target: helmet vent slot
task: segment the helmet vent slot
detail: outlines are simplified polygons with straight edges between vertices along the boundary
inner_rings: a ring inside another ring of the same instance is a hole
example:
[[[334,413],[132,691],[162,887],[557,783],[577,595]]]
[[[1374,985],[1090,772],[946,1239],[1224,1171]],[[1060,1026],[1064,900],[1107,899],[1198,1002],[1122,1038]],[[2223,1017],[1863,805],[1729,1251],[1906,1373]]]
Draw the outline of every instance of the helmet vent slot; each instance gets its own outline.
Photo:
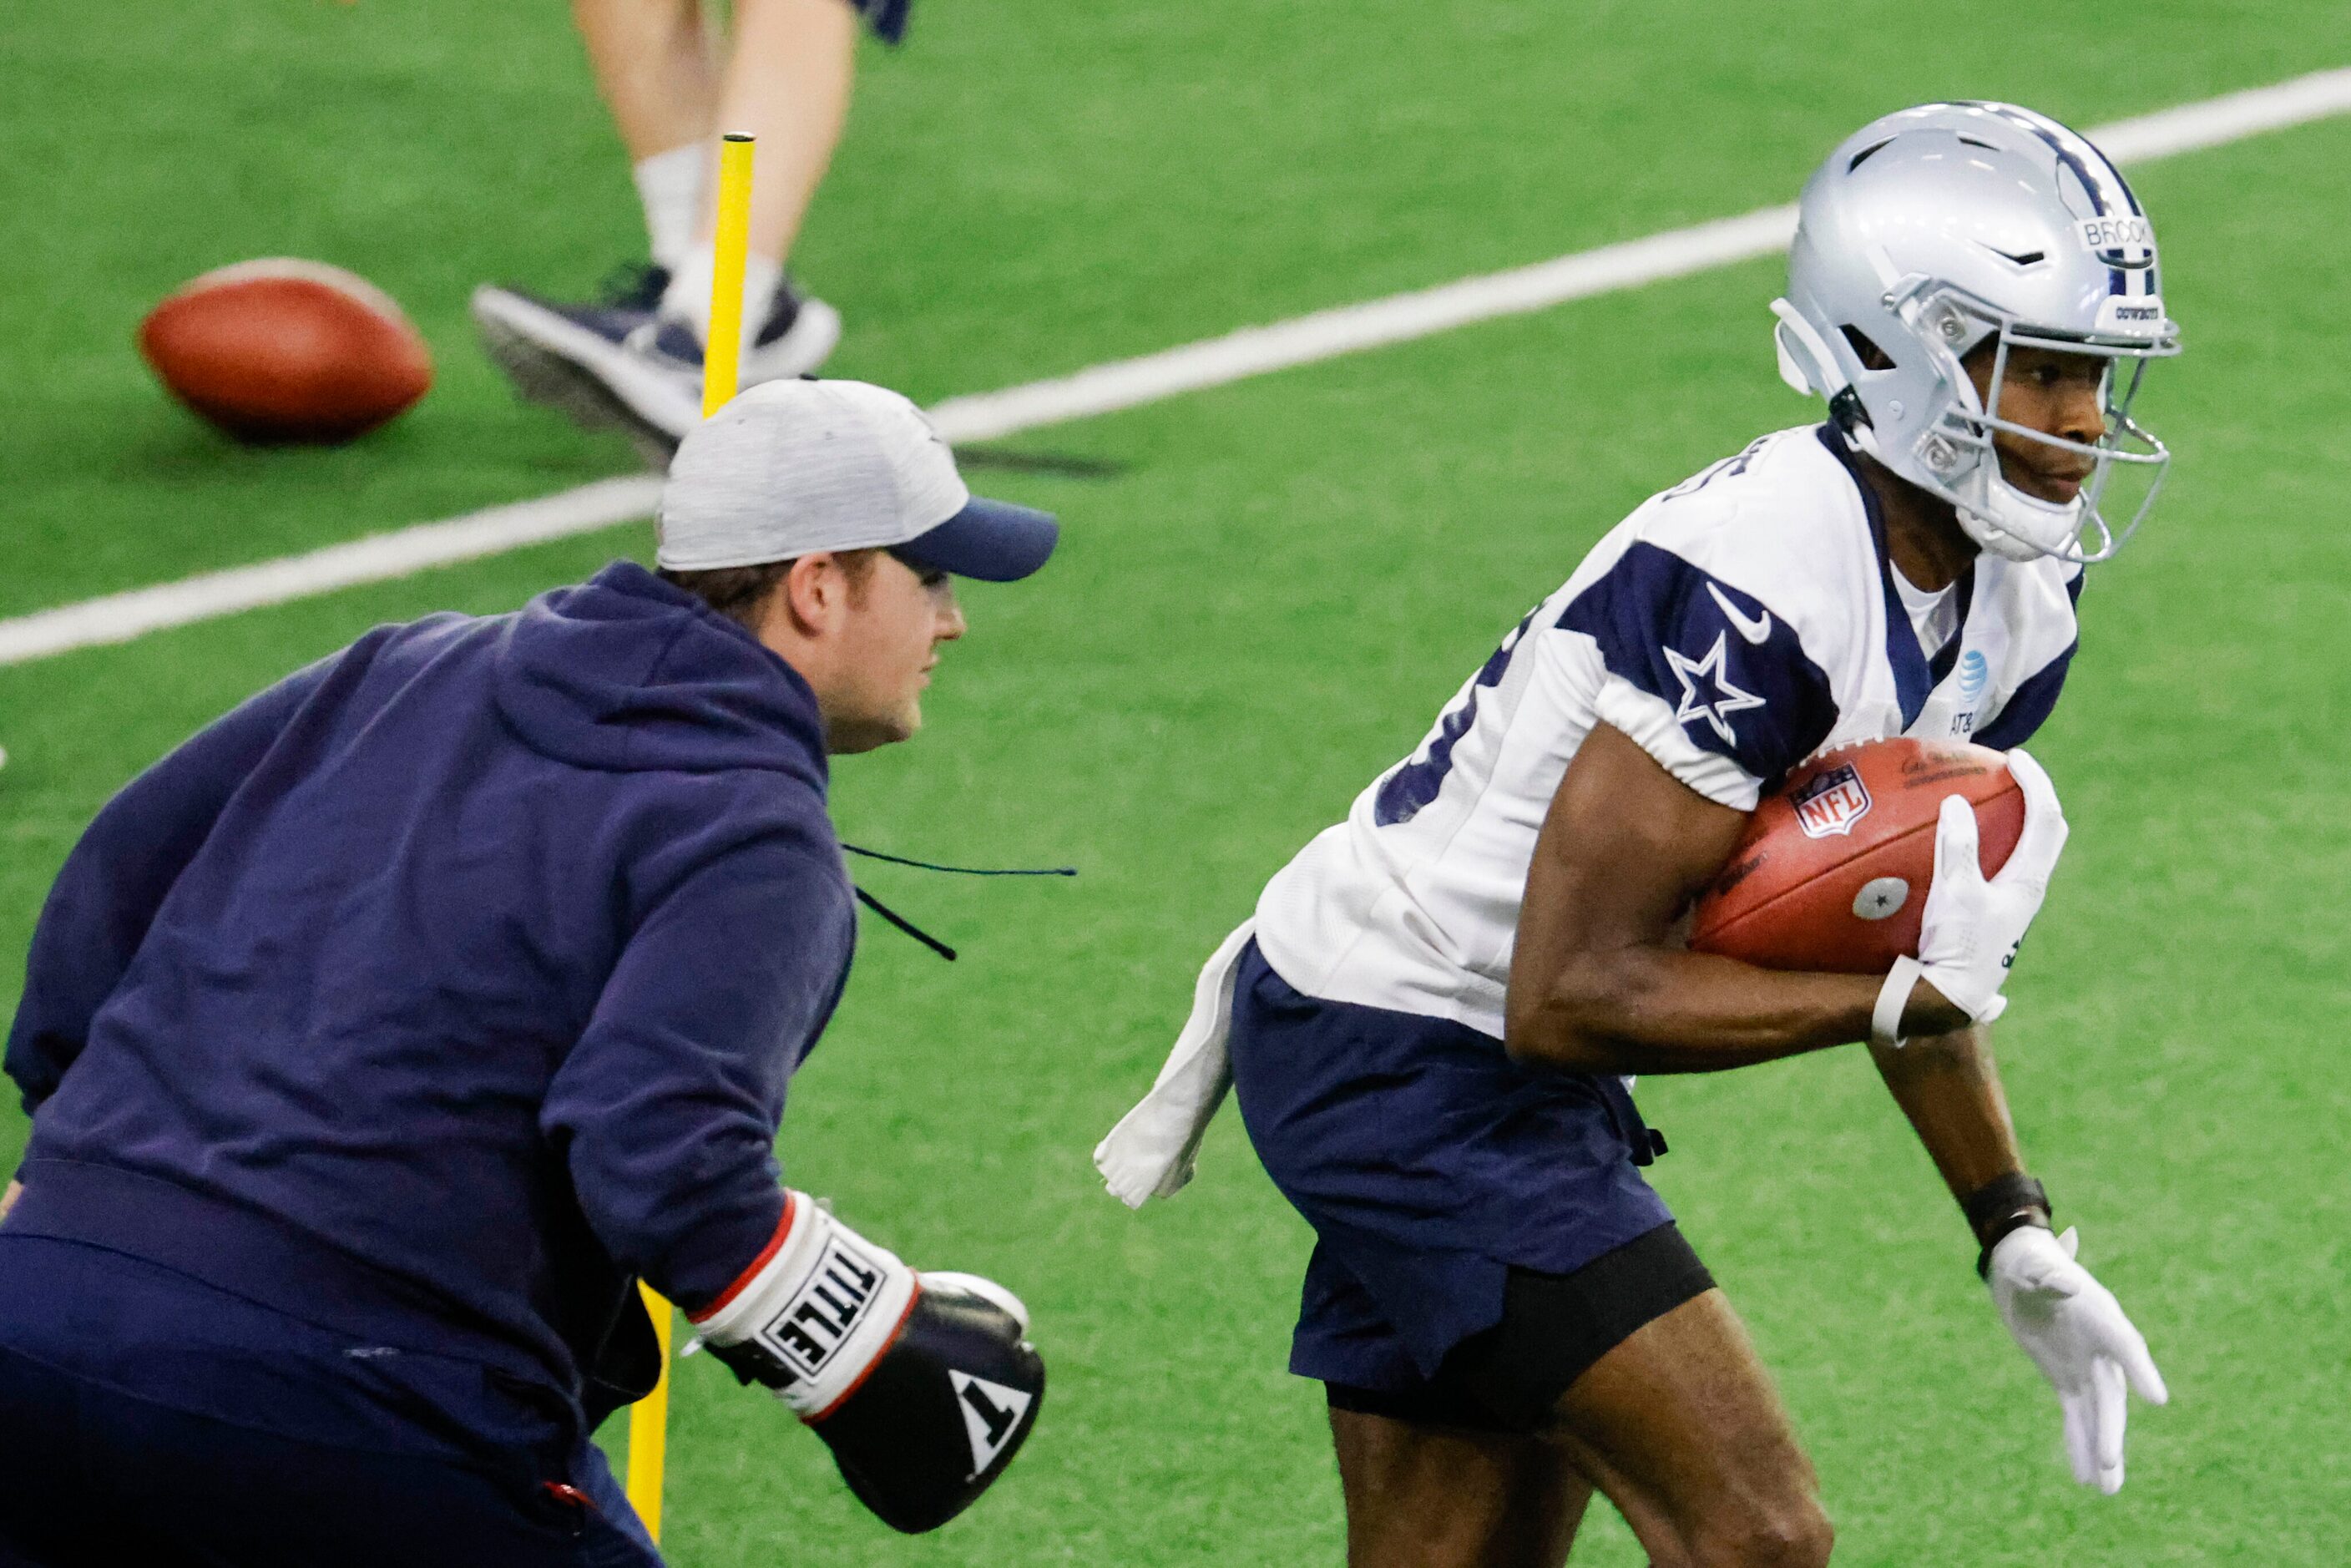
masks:
[[[2010,253],[1980,239],[1977,243],[1989,252],[2019,267],[2028,267],[2035,266],[2046,259],[2045,252],[2039,250],[2018,253]]]
[[[1853,325],[1847,324],[1839,329],[1865,370],[1881,371],[1894,368],[1894,361],[1875,341]]]
[[[1991,151],[1999,151],[1994,143],[1962,134],[1957,138],[1962,144]]]
[[[1856,169],[1865,161],[1890,143],[1891,138],[1887,138],[1861,150],[1852,156],[1848,162],[1847,169],[1848,173]]]

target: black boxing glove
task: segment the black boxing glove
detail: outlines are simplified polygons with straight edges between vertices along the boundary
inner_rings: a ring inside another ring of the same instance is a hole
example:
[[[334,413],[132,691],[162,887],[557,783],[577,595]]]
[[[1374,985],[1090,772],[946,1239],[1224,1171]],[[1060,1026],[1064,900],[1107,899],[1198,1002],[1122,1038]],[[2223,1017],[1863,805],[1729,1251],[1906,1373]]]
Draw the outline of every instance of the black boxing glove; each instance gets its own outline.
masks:
[[[726,1292],[691,1318],[704,1343],[742,1380],[767,1385],[826,1442],[852,1492],[885,1524],[910,1534],[935,1530],[966,1509],[1001,1475],[1038,1419],[1045,1385],[1044,1364],[1026,1338],[1028,1311],[1008,1290],[975,1275],[914,1271],[894,1255],[853,1232],[806,1195],[793,1190],[775,1239]]]

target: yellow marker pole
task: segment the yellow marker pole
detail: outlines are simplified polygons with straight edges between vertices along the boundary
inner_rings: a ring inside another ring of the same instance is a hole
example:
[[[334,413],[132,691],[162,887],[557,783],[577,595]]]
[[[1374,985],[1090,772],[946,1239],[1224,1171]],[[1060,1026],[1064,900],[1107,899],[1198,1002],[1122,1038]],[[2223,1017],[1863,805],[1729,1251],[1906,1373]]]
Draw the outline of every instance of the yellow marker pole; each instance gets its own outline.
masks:
[[[640,1290],[655,1331],[660,1354],[660,1370],[653,1390],[631,1407],[626,1481],[627,1497],[649,1534],[657,1543],[661,1531],[672,1337],[673,1308],[666,1299],[641,1281]]]
[[[721,147],[710,332],[705,352],[704,417],[710,417],[737,392],[744,307],[744,288],[754,147],[752,136],[731,132],[723,138]]]
[[[705,349],[703,416],[707,419],[736,394],[739,374],[748,217],[755,139],[746,134],[727,133],[721,141],[710,329]],[[640,1284],[661,1352],[661,1372],[653,1391],[631,1408],[626,1487],[627,1498],[656,1543],[661,1534],[673,1320],[673,1306],[651,1287]]]

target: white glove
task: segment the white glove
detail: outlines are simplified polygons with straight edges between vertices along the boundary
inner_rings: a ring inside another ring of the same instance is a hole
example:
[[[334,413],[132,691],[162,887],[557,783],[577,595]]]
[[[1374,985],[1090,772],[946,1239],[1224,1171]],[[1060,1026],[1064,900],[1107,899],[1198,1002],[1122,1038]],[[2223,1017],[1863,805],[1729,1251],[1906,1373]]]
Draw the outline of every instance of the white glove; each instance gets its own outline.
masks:
[[[2168,1404],[2168,1391],[2141,1335],[2111,1293],[2075,1260],[2079,1231],[2070,1228],[2060,1237],[2033,1225],[2010,1232],[1992,1249],[1987,1277],[1994,1303],[2009,1332],[2053,1386],[2062,1409],[2065,1444],[2075,1480],[2112,1496],[2123,1486],[2126,1386],[2154,1406]]]
[[[2039,911],[2070,830],[2046,772],[2022,748],[2007,752],[2008,766],[2024,798],[2024,821],[2017,844],[1999,873],[1987,883],[1981,873],[1977,817],[1968,800],[1956,794],[1942,800],[1938,827],[1934,874],[1922,916],[1919,957],[1897,959],[1882,989],[1873,1019],[1873,1036],[1883,1042],[1898,1044],[1899,1020],[1917,980],[1923,978],[1977,1023],[1990,1023],[2007,1007],[2001,990],[2025,932]]]

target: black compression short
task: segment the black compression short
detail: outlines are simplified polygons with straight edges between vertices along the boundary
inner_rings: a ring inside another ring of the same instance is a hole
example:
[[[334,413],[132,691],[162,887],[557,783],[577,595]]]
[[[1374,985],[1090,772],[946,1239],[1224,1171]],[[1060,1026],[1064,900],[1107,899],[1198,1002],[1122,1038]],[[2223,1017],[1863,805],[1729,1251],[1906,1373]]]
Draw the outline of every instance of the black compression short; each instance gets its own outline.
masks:
[[[1511,1267],[1500,1322],[1457,1345],[1430,1380],[1410,1391],[1371,1390],[1332,1382],[1325,1385],[1331,1407],[1422,1424],[1523,1434],[1541,1426],[1565,1390],[1599,1358],[1643,1325],[1714,1287],[1711,1274],[1671,1221],[1569,1273],[1549,1274]]]

